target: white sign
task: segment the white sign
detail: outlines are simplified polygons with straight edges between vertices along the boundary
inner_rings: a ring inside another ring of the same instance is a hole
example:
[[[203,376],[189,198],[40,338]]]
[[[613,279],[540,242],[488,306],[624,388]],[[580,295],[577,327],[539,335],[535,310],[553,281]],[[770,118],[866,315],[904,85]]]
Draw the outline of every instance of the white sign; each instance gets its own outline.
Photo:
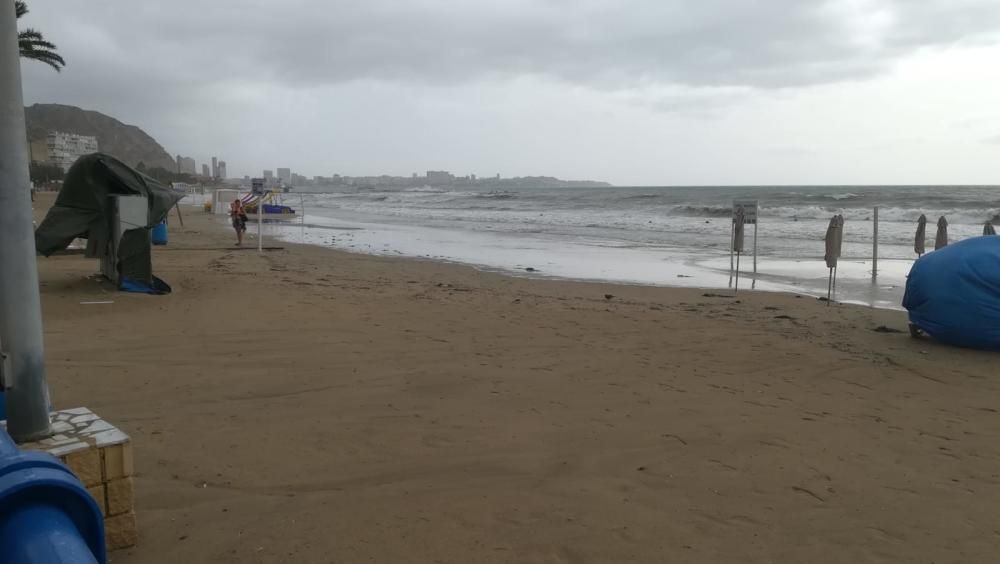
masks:
[[[744,211],[744,223],[754,225],[757,223],[758,215],[758,200],[733,200],[733,218],[735,219],[737,208],[742,207]]]
[[[253,178],[251,182],[252,182],[252,194],[257,195],[264,195],[264,179],[260,178]]]
[[[754,225],[753,244],[753,273],[757,274],[757,237],[759,200],[747,200],[733,199],[730,264],[731,280],[734,269],[737,276],[737,288],[739,271],[738,263],[738,255],[744,250],[743,237],[743,225]],[[743,223],[737,227],[736,220],[738,211],[742,211]],[[734,265],[734,255],[737,259]]]

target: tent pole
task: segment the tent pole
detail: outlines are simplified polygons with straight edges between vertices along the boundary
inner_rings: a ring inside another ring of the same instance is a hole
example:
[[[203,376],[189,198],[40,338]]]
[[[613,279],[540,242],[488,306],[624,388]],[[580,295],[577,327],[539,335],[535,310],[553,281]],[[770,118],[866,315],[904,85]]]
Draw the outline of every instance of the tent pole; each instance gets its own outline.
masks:
[[[23,442],[40,439],[52,434],[49,412],[49,396],[44,365],[43,336],[38,277],[29,186],[29,164],[22,90],[16,20],[13,2],[0,4],[0,348],[6,358],[1,362],[7,407],[7,431],[16,442]]]

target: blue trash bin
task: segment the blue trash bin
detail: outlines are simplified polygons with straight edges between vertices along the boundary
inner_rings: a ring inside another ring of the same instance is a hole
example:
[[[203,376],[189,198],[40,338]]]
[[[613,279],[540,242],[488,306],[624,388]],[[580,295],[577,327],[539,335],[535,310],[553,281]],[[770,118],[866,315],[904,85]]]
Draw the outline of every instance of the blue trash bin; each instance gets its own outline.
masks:
[[[165,220],[152,228],[152,243],[155,245],[166,245],[168,241],[168,230],[166,221]]]

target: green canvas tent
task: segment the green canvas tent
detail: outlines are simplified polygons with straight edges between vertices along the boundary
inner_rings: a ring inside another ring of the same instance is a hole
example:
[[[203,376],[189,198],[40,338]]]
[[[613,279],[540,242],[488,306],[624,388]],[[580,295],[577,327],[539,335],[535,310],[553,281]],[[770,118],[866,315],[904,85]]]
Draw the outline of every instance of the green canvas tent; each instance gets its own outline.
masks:
[[[64,249],[76,238],[87,238],[87,256],[104,259],[113,255],[115,272],[120,288],[132,283],[155,293],[170,289],[152,275],[150,240],[150,229],[161,222],[184,194],[136,171],[110,155],[95,153],[79,158],[66,174],[63,185],[54,204],[35,233],[36,252],[47,256]],[[116,197],[145,197],[148,211],[141,220],[124,228],[116,228]]]

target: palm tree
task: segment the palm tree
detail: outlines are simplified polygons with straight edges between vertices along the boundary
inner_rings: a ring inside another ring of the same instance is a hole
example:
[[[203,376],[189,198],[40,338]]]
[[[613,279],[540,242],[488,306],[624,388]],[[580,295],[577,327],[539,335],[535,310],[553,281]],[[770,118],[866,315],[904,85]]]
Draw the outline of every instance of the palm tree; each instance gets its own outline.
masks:
[[[41,33],[31,28],[18,32],[19,53],[21,57],[46,63],[59,72],[65,65],[65,61],[56,51],[57,47],[52,43],[45,40]],[[29,12],[26,3],[21,0],[15,0],[15,6],[16,18],[20,18]]]

